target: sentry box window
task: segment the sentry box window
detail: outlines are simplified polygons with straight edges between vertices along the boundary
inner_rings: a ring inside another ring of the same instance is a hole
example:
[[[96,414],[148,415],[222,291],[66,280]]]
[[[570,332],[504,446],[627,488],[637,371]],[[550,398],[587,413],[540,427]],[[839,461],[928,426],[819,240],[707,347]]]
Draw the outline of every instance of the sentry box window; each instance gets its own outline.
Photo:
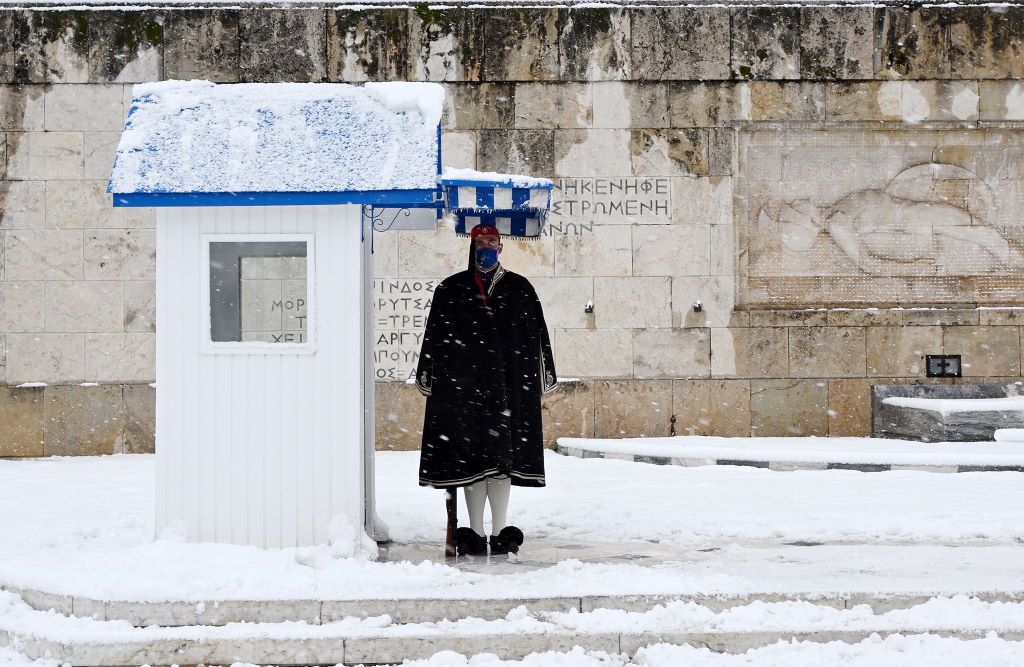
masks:
[[[235,348],[277,348],[283,350],[309,346],[312,329],[311,267],[310,256],[311,240],[292,237],[276,237],[272,240],[240,240],[236,237],[208,237],[209,295],[209,341],[214,349],[231,351]]]
[[[926,355],[926,371],[927,377],[962,377],[962,372],[961,355]]]

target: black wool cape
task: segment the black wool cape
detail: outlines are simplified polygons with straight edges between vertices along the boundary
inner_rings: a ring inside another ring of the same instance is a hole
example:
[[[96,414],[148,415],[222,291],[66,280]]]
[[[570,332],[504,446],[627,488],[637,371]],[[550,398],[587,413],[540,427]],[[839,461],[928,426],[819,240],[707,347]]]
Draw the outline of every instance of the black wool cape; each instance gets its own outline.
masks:
[[[536,487],[545,486],[541,413],[541,395],[556,388],[556,377],[549,337],[537,293],[527,279],[498,267],[485,300],[475,279],[475,268],[455,274],[442,281],[434,292],[419,359],[416,384],[427,397],[418,484],[440,488],[467,486],[488,477],[508,475],[513,485]]]

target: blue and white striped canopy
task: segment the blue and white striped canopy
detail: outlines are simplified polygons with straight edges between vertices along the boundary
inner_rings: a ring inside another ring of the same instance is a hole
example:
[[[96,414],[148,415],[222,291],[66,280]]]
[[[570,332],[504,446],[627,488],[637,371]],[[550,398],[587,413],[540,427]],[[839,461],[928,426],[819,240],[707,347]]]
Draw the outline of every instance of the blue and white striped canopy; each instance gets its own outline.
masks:
[[[446,209],[455,217],[457,234],[468,234],[475,225],[483,223],[494,225],[503,236],[533,238],[541,235],[551,203],[552,184],[536,178],[528,187],[514,181],[474,181],[442,177],[441,182],[444,192]]]

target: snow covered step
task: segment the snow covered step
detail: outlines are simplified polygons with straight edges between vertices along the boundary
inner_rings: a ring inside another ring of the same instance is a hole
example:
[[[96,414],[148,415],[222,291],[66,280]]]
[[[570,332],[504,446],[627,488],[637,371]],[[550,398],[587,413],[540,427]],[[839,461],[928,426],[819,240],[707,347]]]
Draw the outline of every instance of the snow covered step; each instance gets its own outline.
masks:
[[[539,651],[567,651],[578,645],[587,650],[631,655],[641,647],[660,643],[685,644],[733,654],[783,641],[859,642],[873,635],[928,634],[965,639],[979,638],[994,633],[1006,641],[1024,641],[1024,603],[992,603],[961,596],[933,599],[911,608],[878,614],[866,606],[838,610],[805,602],[757,602],[717,612],[690,602],[672,602],[640,613],[605,609],[588,612],[532,612],[522,606],[513,610],[503,619],[488,621],[472,618],[434,623],[396,624],[387,616],[364,619],[351,618],[318,626],[297,622],[208,626],[135,628],[123,621],[98,621],[33,610],[12,594],[0,595],[0,643],[34,659],[49,659],[85,667],[96,666],[247,663],[281,665],[393,663],[427,657],[445,649],[468,655],[486,652],[514,660]]]
[[[767,603],[803,601],[838,609],[848,609],[865,604],[877,613],[912,607],[937,596],[955,594],[946,590],[903,594],[863,593],[832,594],[817,592],[723,594],[713,595],[607,595],[514,599],[430,599],[290,600],[254,600],[145,602],[116,600],[105,601],[77,596],[61,595],[26,589],[7,587],[3,589],[19,596],[31,609],[102,621],[124,621],[136,627],[222,626],[231,623],[268,623],[301,622],[316,625],[352,618],[363,619],[388,615],[394,623],[423,623],[470,618],[493,620],[505,618],[513,609],[524,607],[533,612],[588,612],[600,609],[645,612],[657,606],[677,602],[690,602],[716,612],[757,602]],[[1024,591],[977,591],[968,593],[973,598],[987,602],[1024,602]]]

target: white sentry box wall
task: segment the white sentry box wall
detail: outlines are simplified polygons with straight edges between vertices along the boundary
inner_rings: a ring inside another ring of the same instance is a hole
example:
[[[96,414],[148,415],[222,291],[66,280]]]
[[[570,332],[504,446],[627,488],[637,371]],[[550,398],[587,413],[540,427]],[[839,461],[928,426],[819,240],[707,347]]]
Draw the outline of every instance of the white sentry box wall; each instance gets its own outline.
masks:
[[[366,371],[368,338],[363,313],[369,287],[370,258],[359,205],[157,208],[157,376],[156,409],[157,469],[156,532],[176,521],[185,522],[190,540],[282,547],[327,543],[330,523],[338,517],[359,530],[372,517],[372,451],[366,453],[367,433],[372,434],[372,379]],[[309,235],[308,260],[312,260],[308,345],[277,349],[236,343],[221,350],[210,350],[207,245],[213,235],[240,235],[240,241],[260,240],[259,235]]]

